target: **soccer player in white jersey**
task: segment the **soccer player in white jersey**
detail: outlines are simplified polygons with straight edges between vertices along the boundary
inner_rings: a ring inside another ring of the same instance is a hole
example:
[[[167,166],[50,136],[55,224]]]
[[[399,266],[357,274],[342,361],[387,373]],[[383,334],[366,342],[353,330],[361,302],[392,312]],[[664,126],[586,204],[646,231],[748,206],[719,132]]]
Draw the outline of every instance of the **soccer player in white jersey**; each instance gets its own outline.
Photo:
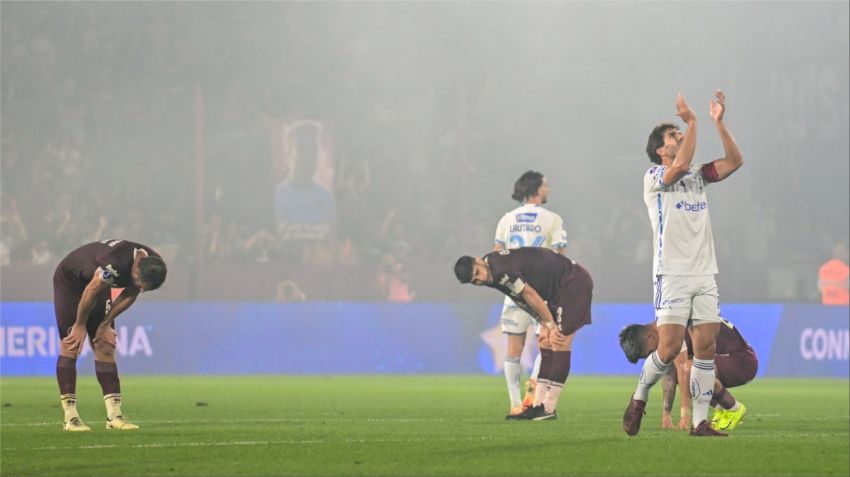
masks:
[[[535,171],[526,171],[515,183],[512,198],[523,204],[502,217],[497,226],[494,251],[505,249],[514,249],[525,246],[546,247],[563,254],[567,245],[566,234],[561,216],[542,207],[548,200],[549,186],[546,177]],[[504,363],[504,370],[511,407],[506,418],[510,419],[521,414],[525,408],[541,403],[536,399],[537,384],[527,387],[527,391],[536,395],[533,403],[527,395],[525,406],[520,394],[521,356],[525,343],[527,329],[531,323],[535,323],[535,332],[539,334],[539,325],[531,316],[516,305],[510,298],[505,297],[501,318],[501,330],[507,337],[507,351]],[[541,356],[537,354],[530,382],[535,383],[540,366]],[[549,352],[549,348],[545,350],[541,345],[541,352]],[[545,390],[545,382],[540,390]]]
[[[715,340],[720,327],[719,300],[715,276],[718,272],[706,194],[706,185],[725,179],[743,164],[742,154],[723,120],[725,109],[725,94],[718,89],[709,104],[710,113],[723,145],[725,157],[697,166],[691,164],[696,149],[697,121],[695,114],[680,94],[677,98],[677,114],[688,126],[684,134],[672,123],[663,123],[655,127],[649,136],[646,152],[654,164],[644,176],[644,197],[653,231],[653,267],[655,299],[654,303],[659,341],[657,349],[645,359],[639,382],[623,418],[623,431],[632,436],[638,433],[650,389],[665,373],[682,346],[686,326],[690,326],[694,355],[690,377],[690,387],[693,405],[691,436],[726,436],[711,428],[708,421],[709,402],[712,398],[715,375]]]

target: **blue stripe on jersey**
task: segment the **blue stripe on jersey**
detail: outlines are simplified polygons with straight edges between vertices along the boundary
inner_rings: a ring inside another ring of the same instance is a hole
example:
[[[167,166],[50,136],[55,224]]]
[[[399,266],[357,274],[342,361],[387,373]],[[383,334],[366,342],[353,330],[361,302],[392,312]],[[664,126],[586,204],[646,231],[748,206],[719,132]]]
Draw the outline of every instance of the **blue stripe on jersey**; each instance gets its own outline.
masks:
[[[660,262],[662,257],[663,241],[663,218],[662,209],[661,194],[660,191],[657,195],[657,203],[659,227],[658,238],[658,264],[660,269]]]
[[[657,274],[656,279],[655,302],[655,308],[656,310],[660,309],[662,292],[662,276]]]

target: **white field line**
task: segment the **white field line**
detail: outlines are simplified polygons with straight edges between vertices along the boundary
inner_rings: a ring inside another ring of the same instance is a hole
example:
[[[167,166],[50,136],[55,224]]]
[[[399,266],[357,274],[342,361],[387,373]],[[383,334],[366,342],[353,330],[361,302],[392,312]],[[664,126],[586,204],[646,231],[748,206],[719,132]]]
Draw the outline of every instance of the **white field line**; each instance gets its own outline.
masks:
[[[335,422],[395,423],[416,422],[459,422],[454,418],[450,419],[442,418],[345,418],[328,416],[323,418],[281,418],[229,419],[193,419],[171,420],[137,420],[131,418],[132,422],[148,424],[242,424],[306,423],[330,421]],[[749,420],[759,418],[813,421],[825,421],[850,420],[850,415],[826,415],[815,417],[800,415],[768,414],[749,414]],[[62,422],[57,419],[56,421],[42,422],[0,423],[0,427],[28,427],[51,426],[61,426]],[[461,422],[493,422],[493,419],[462,419]]]
[[[129,418],[133,423],[160,424],[212,424],[219,423],[226,424],[289,423],[300,423],[334,421],[338,422],[343,421],[353,422],[384,423],[425,422],[444,422],[446,421],[457,422],[457,419],[433,418],[351,418],[328,417],[324,418],[274,418],[234,419],[222,419],[218,420],[208,419],[203,419],[195,420],[191,419],[177,420],[140,420]],[[0,427],[25,426],[43,426],[62,425],[61,419],[51,422],[7,423],[0,423]],[[463,419],[464,422],[492,422],[494,419]]]
[[[74,450],[125,449],[160,448],[199,447],[261,446],[278,445],[316,445],[340,443],[358,443],[362,444],[381,443],[406,443],[426,442],[435,440],[456,442],[463,441],[506,441],[512,439],[506,436],[482,436],[478,437],[456,438],[435,437],[434,439],[417,438],[403,439],[343,439],[338,441],[316,440],[289,440],[255,441],[205,442],[188,442],[166,443],[136,444],[131,445],[101,444],[77,446],[58,446],[24,447],[4,448],[3,451],[41,451]]]

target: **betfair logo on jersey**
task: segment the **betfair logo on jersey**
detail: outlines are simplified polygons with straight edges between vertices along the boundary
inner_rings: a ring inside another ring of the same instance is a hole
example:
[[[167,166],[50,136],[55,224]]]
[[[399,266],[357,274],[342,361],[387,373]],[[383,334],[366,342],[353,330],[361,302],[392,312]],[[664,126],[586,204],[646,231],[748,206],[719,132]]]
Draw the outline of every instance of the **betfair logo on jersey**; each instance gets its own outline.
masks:
[[[536,219],[538,214],[536,213],[520,213],[516,215],[516,222],[519,223],[527,223],[534,222]]]
[[[120,274],[113,268],[111,264],[108,264],[105,268],[104,278],[108,278],[110,276],[106,274],[108,272],[112,276],[116,278],[120,278]]]
[[[699,212],[707,208],[707,202],[703,201],[701,202],[689,203],[685,201],[681,201],[674,206],[678,209],[683,210],[691,212]]]

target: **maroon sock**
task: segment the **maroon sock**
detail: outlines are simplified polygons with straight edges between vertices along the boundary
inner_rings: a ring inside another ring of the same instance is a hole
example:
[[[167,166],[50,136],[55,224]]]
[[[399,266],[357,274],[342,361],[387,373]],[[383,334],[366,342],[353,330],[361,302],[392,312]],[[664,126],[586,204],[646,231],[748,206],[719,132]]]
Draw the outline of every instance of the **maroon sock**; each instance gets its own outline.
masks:
[[[113,362],[104,362],[95,360],[95,365],[96,375],[102,389],[103,395],[116,393],[120,393],[120,382],[118,376],[117,365]]]
[[[75,394],[76,390],[76,381],[77,377],[76,362],[76,358],[72,358],[60,355],[57,360],[56,371],[57,380],[59,387],[60,395],[71,394]]]
[[[720,391],[714,395],[714,400],[721,405],[725,409],[727,410],[733,407],[736,401],[736,400],[732,394],[723,386]]]
[[[571,359],[571,351],[553,351],[552,362],[550,369],[551,376],[550,379],[555,382],[563,384],[566,381],[570,371]]]
[[[544,348],[540,349],[541,358],[541,362],[539,370],[537,380],[551,380],[551,371],[553,355],[553,350]]]

